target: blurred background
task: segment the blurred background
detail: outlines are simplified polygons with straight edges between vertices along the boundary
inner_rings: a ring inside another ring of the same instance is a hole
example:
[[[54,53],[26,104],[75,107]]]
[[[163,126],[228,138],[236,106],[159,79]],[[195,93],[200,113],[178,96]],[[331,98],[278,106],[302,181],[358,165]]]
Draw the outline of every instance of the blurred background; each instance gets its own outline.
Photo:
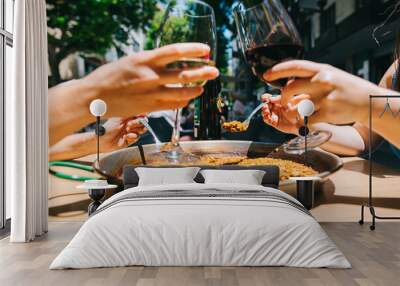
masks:
[[[79,1],[57,0],[48,0],[48,12],[49,64],[50,70],[49,85],[53,86],[61,82],[82,77],[104,63],[116,60],[122,56],[153,48],[154,39],[167,1],[143,0],[83,0]],[[281,0],[294,21],[302,38],[305,51],[305,58],[315,61],[328,63],[376,83],[392,63],[397,31],[400,21],[397,11],[398,0]],[[232,14],[232,7],[238,2],[234,0],[217,1],[204,0],[214,8],[218,30],[218,50],[217,65],[221,72],[221,90],[219,95],[223,102],[223,116],[225,120],[243,120],[259,102],[260,96],[265,92],[275,92],[255,77],[246,63],[240,50]],[[245,133],[223,134],[226,139],[236,139],[281,142],[288,139],[290,135],[283,134],[264,124],[259,116]],[[193,126],[195,104],[191,104],[184,112],[183,128],[190,134]],[[149,143],[150,139],[143,136],[140,143]],[[161,134],[160,137],[167,141],[169,134]],[[154,120],[152,125],[162,124]]]

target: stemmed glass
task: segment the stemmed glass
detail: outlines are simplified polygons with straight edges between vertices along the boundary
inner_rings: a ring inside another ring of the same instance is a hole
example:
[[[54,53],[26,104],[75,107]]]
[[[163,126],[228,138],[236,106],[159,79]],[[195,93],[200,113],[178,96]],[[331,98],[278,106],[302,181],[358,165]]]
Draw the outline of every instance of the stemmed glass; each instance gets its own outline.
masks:
[[[184,58],[178,61],[168,64],[166,68],[171,71],[199,67],[206,65],[214,65],[215,61],[217,40],[216,31],[216,25],[214,11],[211,6],[201,1],[195,0],[174,0],[169,3],[165,10],[160,26],[158,36],[156,40],[156,46],[159,47],[174,43],[197,42],[206,44],[210,46],[210,54],[204,58]],[[180,136],[180,125],[181,110],[176,110],[175,122],[172,135],[171,142],[163,148],[163,156],[170,162],[189,163],[199,159],[194,155],[183,151],[179,144]],[[168,84],[167,87],[189,87],[205,85],[206,81],[183,84]]]
[[[273,88],[281,89],[289,79],[284,79],[273,81],[266,81],[263,75],[266,71],[275,65],[282,62],[295,59],[301,59],[303,56],[303,47],[301,39],[296,28],[287,12],[279,0],[263,0],[254,5],[254,1],[244,1],[238,4],[234,9],[234,16],[240,43],[243,53],[254,74],[263,81]],[[330,132],[312,132],[306,136],[310,145],[314,147],[319,146],[328,141],[331,135]],[[300,152],[304,150],[305,140],[304,135],[286,144],[285,149],[292,152]]]

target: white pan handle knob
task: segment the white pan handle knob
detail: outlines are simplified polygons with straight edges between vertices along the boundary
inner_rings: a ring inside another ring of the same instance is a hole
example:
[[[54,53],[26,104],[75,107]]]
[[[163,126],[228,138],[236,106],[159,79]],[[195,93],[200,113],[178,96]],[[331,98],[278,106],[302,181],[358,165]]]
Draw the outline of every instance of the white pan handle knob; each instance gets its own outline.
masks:
[[[107,111],[107,105],[104,101],[100,99],[95,99],[97,100],[93,100],[90,105],[90,111],[93,116],[98,117],[103,116]]]
[[[307,99],[303,99],[298,105],[298,113],[303,117],[308,117],[312,115],[314,113],[315,109],[314,103],[311,100]]]

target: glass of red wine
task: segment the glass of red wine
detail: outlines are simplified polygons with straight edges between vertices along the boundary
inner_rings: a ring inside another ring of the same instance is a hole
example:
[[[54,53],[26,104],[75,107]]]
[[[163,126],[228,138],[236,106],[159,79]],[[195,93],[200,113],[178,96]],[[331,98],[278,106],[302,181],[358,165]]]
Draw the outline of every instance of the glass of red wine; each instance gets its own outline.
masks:
[[[161,19],[156,42],[157,47],[175,43],[195,42],[207,44],[210,48],[210,54],[203,58],[183,58],[167,65],[166,68],[169,71],[176,71],[196,68],[208,65],[215,66],[217,40],[215,14],[212,7],[204,2],[196,0],[172,0],[166,7]],[[161,153],[157,159],[159,161],[167,160],[167,163],[192,163],[199,159],[196,155],[185,152],[179,145],[180,135],[180,118],[181,110],[176,110],[175,122],[172,135],[171,142],[164,146]],[[166,87],[176,88],[183,87],[204,86],[207,82],[205,81],[182,84],[176,83],[166,85]]]
[[[294,59],[299,59],[303,57],[303,47],[301,39],[290,17],[282,5],[279,0],[264,0],[253,6],[254,1],[245,1],[238,4],[234,10],[235,21],[242,50],[243,50],[245,57],[253,72],[257,77],[271,86],[278,89],[285,85],[287,80],[283,80],[268,82],[264,79],[263,74],[275,65],[282,62]]]
[[[303,57],[303,47],[301,39],[297,30],[292,20],[279,0],[249,1],[240,2],[234,9],[234,16],[241,48],[243,52],[247,62],[256,76],[273,88],[280,89],[285,85],[289,79],[281,79],[274,81],[268,81],[263,77],[264,73],[275,65],[289,60],[300,59]],[[303,151],[305,136],[301,136],[283,146],[285,150],[299,153]],[[330,134],[322,137],[320,132],[317,134],[311,133],[307,135],[307,139],[311,144],[308,146],[319,146],[326,142],[330,138]]]

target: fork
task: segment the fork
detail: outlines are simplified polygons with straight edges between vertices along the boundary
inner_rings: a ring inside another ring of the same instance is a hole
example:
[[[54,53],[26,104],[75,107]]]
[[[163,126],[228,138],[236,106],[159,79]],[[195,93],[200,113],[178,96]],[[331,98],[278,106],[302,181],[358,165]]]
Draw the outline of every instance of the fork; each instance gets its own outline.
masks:
[[[143,124],[150,133],[155,141],[155,144],[162,144],[162,143],[158,138],[151,126],[149,124],[147,118],[146,118],[140,117],[142,118],[138,118],[139,122]]]

